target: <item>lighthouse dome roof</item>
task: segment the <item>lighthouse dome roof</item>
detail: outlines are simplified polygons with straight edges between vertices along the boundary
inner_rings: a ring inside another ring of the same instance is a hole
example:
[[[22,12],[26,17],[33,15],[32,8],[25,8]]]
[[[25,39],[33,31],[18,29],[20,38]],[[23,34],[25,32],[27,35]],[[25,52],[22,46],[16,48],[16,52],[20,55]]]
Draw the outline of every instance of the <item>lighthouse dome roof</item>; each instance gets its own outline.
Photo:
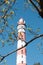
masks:
[[[18,24],[18,25],[21,24],[19,25],[24,25],[25,23],[24,19],[22,18],[20,18]]]

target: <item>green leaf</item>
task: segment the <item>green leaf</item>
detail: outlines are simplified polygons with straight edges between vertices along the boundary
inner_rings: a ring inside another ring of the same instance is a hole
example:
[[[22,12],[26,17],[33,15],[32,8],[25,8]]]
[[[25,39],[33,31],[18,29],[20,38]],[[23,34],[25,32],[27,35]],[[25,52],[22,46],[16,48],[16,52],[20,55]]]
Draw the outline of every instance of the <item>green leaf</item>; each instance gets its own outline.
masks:
[[[27,28],[27,30],[32,30],[32,28]]]
[[[36,32],[40,32],[40,28],[39,27],[36,31]]]

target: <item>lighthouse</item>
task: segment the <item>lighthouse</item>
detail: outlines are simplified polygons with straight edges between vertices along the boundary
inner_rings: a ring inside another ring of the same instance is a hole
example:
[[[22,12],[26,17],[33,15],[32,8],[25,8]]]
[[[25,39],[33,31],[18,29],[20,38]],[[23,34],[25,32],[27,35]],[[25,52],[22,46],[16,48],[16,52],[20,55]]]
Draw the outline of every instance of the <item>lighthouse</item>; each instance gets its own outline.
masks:
[[[19,19],[17,27],[18,33],[18,38],[17,45],[17,49],[21,48],[22,47],[26,44],[25,42],[26,36],[25,31],[26,27],[25,22],[22,17],[21,19]],[[17,56],[16,65],[26,65],[26,47],[23,48],[17,51]]]

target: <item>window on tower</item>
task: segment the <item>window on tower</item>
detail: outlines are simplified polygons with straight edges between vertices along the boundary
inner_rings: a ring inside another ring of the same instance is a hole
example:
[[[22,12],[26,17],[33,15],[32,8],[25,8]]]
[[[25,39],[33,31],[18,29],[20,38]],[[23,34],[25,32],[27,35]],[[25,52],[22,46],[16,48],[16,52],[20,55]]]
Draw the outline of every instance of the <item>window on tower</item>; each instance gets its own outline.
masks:
[[[23,65],[23,60],[22,63]]]
[[[23,50],[21,50],[22,55],[23,54]]]
[[[22,57],[23,59],[23,54]]]

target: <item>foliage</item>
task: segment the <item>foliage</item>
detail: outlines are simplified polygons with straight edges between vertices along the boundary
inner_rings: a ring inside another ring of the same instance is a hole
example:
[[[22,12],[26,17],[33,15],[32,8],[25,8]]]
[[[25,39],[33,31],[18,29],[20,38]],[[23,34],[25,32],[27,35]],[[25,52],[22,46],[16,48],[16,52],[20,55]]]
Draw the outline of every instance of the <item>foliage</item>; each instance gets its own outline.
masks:
[[[15,5],[16,0],[0,0],[0,37],[1,35],[0,42],[2,43],[2,47],[4,47],[5,43],[6,41],[6,43],[11,41],[11,42],[15,43],[13,42],[16,40],[15,36],[16,38],[15,30],[13,25],[9,25],[9,21],[8,18],[12,18],[12,17],[14,14],[14,12],[12,8],[13,8],[13,5]],[[7,38],[5,38],[5,37],[7,33]],[[8,27],[8,31],[7,29]],[[9,31],[10,30],[12,31]]]
[[[2,38],[0,40],[2,42],[2,47],[4,47],[5,44],[5,42],[10,42],[10,41],[14,43],[15,40],[17,39],[17,36],[16,36],[17,34],[15,34],[15,30],[13,25],[9,25],[9,20],[7,19],[12,18],[13,15],[15,15],[15,12],[14,11],[15,11],[15,9],[13,10],[13,6],[15,5],[16,2],[16,0],[0,0],[0,34]],[[41,7],[41,3],[39,4],[39,2],[40,0],[35,0],[35,1],[34,0],[24,0],[25,1],[24,3],[25,3],[25,6],[27,6],[27,4],[32,4],[36,9],[37,10],[37,8],[35,7],[35,4],[37,5],[38,8],[40,7],[40,8],[43,8],[43,7]],[[38,35],[38,34],[36,34],[36,32],[33,31],[29,26],[28,30],[31,34]],[[5,39],[5,33],[8,35],[8,38]],[[40,31],[40,29],[37,29],[37,32]],[[9,28],[9,30],[6,30],[7,28]],[[9,32],[9,30],[12,30]],[[38,3],[38,5],[36,3]],[[28,5],[29,7],[30,5]],[[4,38],[4,41],[3,38]],[[42,0],[41,0],[42,1]],[[34,4],[35,3],[35,4]],[[43,5],[42,6],[43,6]],[[43,9],[42,9],[43,10]]]
[[[5,43],[13,42],[11,43],[15,44],[14,43],[17,39],[17,33],[13,25],[9,25],[9,20],[7,19],[12,18],[13,15],[15,15],[15,7],[13,11],[13,8],[14,4],[15,6],[16,0],[0,0],[0,35],[1,39],[0,37],[0,43],[2,43],[2,47],[6,46],[5,45]],[[26,8],[28,4],[29,7],[29,4],[32,4],[36,9],[41,17],[43,18],[43,4],[42,0],[41,1],[39,0],[25,0],[25,3],[24,1]],[[34,30],[30,27],[28,27],[27,29],[33,36],[34,34],[34,38],[27,42],[25,43],[27,43],[24,47],[26,46],[33,41],[38,38],[43,37],[43,33],[42,35],[37,34],[37,32],[40,32],[40,28],[39,27],[36,31],[32,31]],[[1,56],[0,54],[0,61],[3,61],[4,58],[19,50],[22,48],[18,49],[17,49],[9,53],[4,56]],[[36,4],[36,3],[38,3],[37,7]],[[6,35],[7,33],[7,37]],[[39,3],[39,1],[40,1],[40,2]],[[41,5],[41,3],[42,3],[42,4]],[[40,9],[41,9],[41,10],[40,11]],[[37,65],[38,65],[38,64],[37,63]],[[40,65],[40,64],[39,63],[39,65]]]

